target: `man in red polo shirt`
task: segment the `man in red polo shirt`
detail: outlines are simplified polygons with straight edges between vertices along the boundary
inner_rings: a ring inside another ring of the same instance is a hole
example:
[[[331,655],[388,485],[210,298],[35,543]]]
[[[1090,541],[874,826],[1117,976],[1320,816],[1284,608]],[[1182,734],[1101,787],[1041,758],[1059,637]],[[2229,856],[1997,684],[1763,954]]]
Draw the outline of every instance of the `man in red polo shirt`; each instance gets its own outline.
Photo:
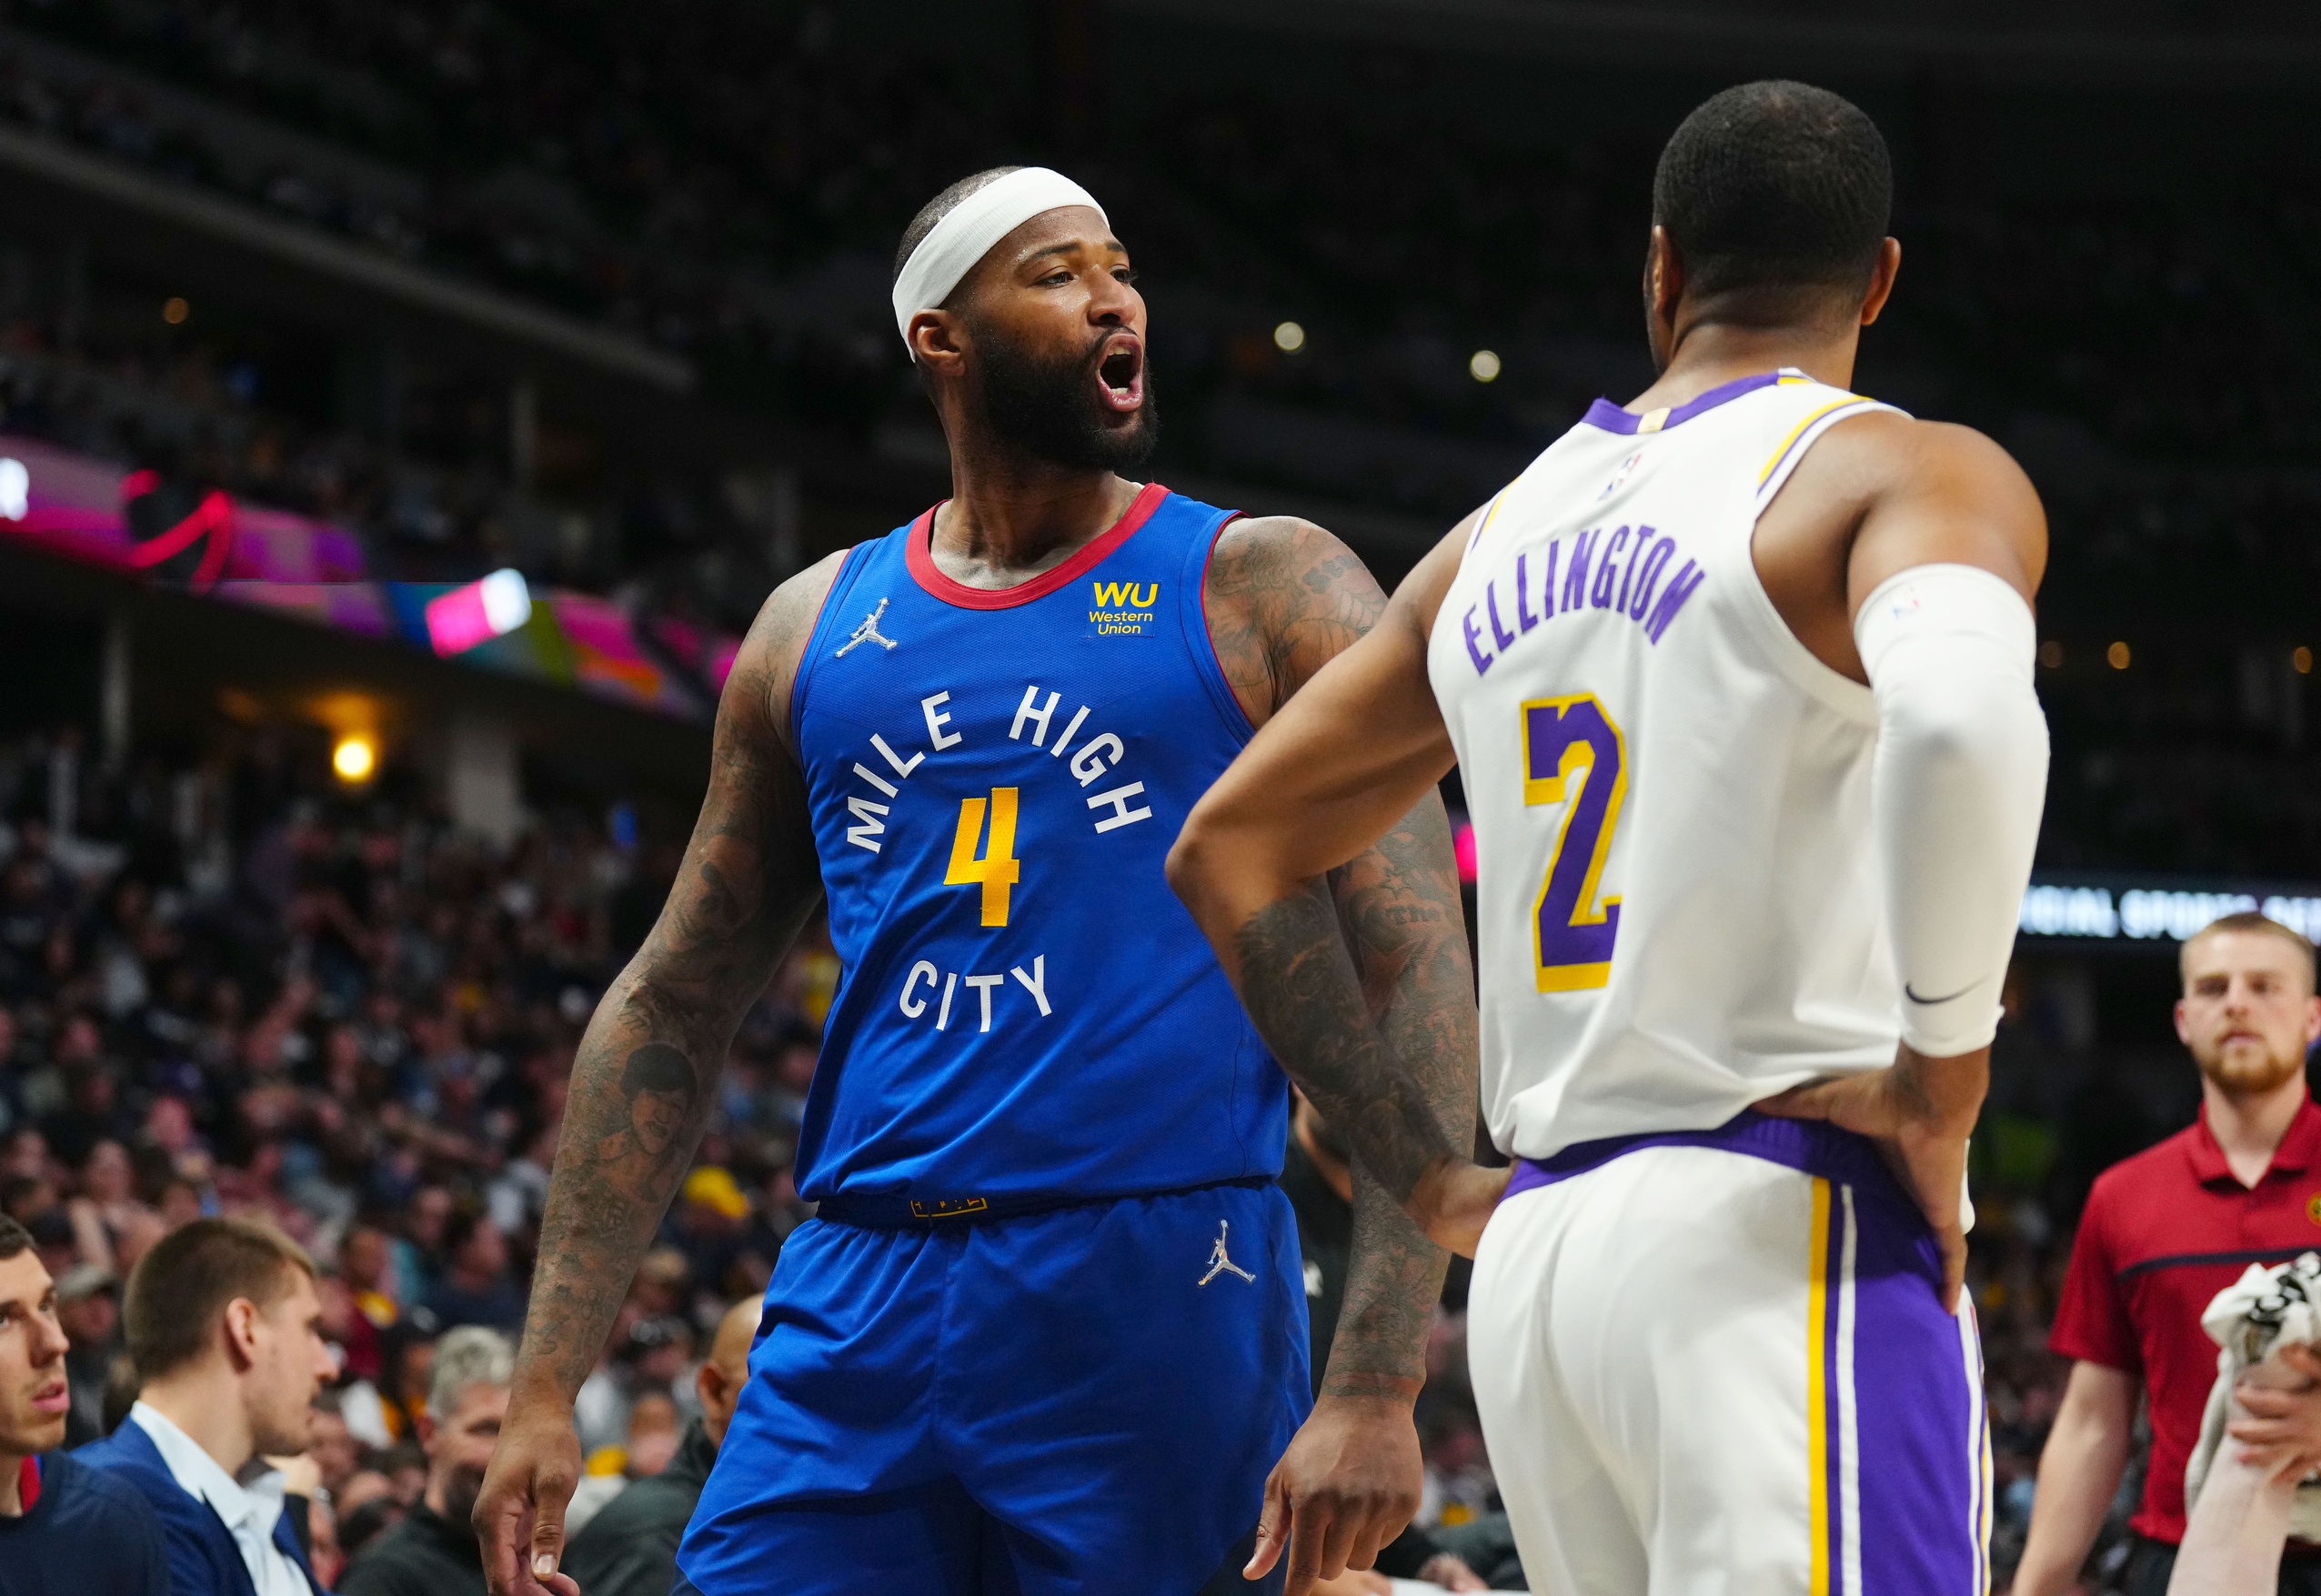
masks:
[[[2252,1263],[2276,1264],[2321,1248],[2321,1116],[2306,1086],[2305,1058],[2321,1033],[2313,944],[2265,917],[2250,912],[2219,918],[2184,945],[2176,1029],[2202,1073],[2203,1111],[2197,1123],[2104,1173],[2087,1200],[2051,1337],[2052,1349],[2076,1360],[2041,1462],[2031,1531],[2014,1588],[2016,1596],[2062,1596],[2072,1591],[2126,1465],[2139,1386],[2146,1392],[2153,1441],[2125,1591],[2127,1596],[2163,1596],[2185,1526],[2184,1476],[2216,1372],[2216,1350],[2198,1323],[2207,1303]],[[2248,1393],[2257,1421],[2235,1433],[2266,1452],[2321,1461],[2321,1388],[2306,1394]],[[2280,1591],[2321,1596],[2321,1557],[2293,1551],[2283,1561]]]

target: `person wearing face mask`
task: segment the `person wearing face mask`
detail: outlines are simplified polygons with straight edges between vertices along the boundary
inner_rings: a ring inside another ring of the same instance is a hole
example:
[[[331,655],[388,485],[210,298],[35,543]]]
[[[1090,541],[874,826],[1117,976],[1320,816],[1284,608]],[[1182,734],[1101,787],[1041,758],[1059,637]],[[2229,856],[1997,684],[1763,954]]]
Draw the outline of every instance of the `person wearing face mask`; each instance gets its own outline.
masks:
[[[2128,1596],[2159,1596],[2167,1587],[2186,1528],[2185,1476],[2217,1368],[2216,1348],[2201,1326],[2202,1311],[2252,1263],[2282,1264],[2321,1246],[2321,1116],[2306,1085],[2306,1059],[2321,1032],[2313,945],[2298,933],[2251,911],[2218,918],[2183,945],[2176,1029],[2201,1072],[2203,1108],[2195,1124],[2105,1172],[2086,1203],[2050,1340],[2053,1350],[2075,1361],[2041,1462],[2031,1531],[2014,1588],[2019,1596],[2056,1596],[2073,1591],[2127,1464],[2138,1394],[2147,1400],[2153,1443],[2124,1585]],[[2250,1454],[2302,1472],[2321,1462],[2321,1390],[2249,1390],[2241,1399],[2250,1412],[2230,1433]],[[2280,1564],[2280,1591],[2321,1593],[2321,1549],[2292,1541]],[[2309,1380],[2321,1377],[2321,1358],[2297,1346],[2281,1355]]]

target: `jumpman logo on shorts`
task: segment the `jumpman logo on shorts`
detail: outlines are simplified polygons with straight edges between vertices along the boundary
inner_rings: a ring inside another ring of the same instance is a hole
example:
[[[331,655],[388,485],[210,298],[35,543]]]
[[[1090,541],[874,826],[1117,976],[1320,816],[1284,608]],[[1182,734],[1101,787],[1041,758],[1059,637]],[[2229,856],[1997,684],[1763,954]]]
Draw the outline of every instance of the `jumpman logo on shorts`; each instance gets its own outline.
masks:
[[[1213,1245],[1207,1271],[1196,1283],[1203,1288],[1221,1273],[1230,1272],[1251,1283],[1256,1281],[1254,1274],[1236,1265],[1228,1255],[1227,1247],[1229,1222],[1221,1220],[1220,1233]]]
[[[863,642],[875,642],[890,651],[898,646],[896,642],[881,635],[878,629],[878,624],[888,606],[889,600],[882,597],[874,609],[859,623],[848,642],[836,650],[833,657],[843,657]]]

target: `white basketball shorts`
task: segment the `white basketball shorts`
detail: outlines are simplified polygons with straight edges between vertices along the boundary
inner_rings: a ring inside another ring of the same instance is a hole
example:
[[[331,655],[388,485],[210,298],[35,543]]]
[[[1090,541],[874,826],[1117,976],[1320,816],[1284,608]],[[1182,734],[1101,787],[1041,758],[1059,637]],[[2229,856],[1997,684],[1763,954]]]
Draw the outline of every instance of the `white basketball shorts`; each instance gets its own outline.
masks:
[[[1532,1589],[1565,1596],[1979,1596],[1988,1589],[1989,1458],[1978,1342],[1971,1309],[1943,1310],[1934,1237],[1867,1140],[1827,1126],[1746,1113],[1719,1130],[1592,1142],[1520,1169],[1481,1240],[1470,1301],[1470,1362],[1486,1441]]]

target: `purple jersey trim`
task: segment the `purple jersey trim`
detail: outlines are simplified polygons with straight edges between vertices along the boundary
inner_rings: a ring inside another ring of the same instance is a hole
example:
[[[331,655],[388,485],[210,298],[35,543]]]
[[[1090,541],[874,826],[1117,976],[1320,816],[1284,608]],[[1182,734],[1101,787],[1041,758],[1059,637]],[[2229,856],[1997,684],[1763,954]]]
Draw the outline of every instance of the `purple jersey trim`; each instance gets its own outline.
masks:
[[[1703,1130],[1656,1132],[1575,1143],[1543,1161],[1520,1158],[1502,1200],[1582,1175],[1639,1148],[1676,1146],[1713,1148],[1765,1159],[1805,1173],[1855,1184],[1868,1195],[1882,1195],[1906,1205],[1907,1201],[1869,1139],[1819,1121],[1778,1118],[1747,1109],[1723,1126]]]
[[[1669,411],[1659,430],[1665,431],[1732,399],[1780,382],[1783,374],[1777,372],[1741,378],[1717,386]],[[1595,399],[1583,417],[1584,423],[1610,432],[1624,435],[1636,435],[1643,417],[1602,398]]]

